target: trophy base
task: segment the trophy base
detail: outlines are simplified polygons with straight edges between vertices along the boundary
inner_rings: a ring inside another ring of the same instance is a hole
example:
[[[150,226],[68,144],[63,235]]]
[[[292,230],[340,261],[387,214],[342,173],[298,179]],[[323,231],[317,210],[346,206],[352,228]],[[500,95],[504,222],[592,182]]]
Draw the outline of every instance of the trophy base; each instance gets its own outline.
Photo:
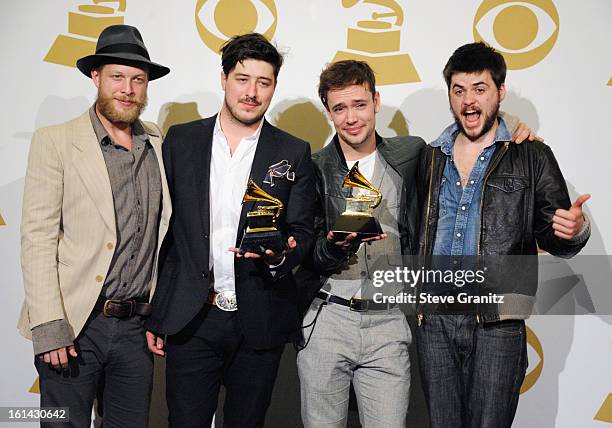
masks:
[[[342,240],[351,233],[356,233],[358,239],[365,239],[379,235],[383,233],[383,231],[380,224],[376,218],[369,215],[352,215],[342,214],[337,219],[332,229],[336,240]]]
[[[277,253],[281,252],[287,248],[287,241],[277,229],[273,231],[257,232],[247,232],[244,234],[240,244],[239,251],[242,254],[250,252],[262,255],[265,253],[265,250],[269,249]]]

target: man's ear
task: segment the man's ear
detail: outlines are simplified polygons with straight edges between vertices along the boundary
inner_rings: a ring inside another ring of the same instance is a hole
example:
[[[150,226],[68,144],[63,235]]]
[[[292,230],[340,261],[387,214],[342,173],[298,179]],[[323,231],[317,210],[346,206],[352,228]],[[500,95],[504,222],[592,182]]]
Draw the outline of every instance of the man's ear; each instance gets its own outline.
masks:
[[[223,91],[225,91],[226,84],[227,80],[227,76],[222,70],[221,72],[221,86]]]
[[[500,86],[500,87],[498,90],[500,101],[500,102],[504,100],[506,92],[505,84],[503,82]]]
[[[91,76],[92,80],[97,88],[99,88],[100,84],[101,74],[101,68],[96,67],[91,70]]]
[[[373,96],[374,105],[375,113],[377,113],[380,111],[381,107],[380,95],[378,91],[377,90]]]

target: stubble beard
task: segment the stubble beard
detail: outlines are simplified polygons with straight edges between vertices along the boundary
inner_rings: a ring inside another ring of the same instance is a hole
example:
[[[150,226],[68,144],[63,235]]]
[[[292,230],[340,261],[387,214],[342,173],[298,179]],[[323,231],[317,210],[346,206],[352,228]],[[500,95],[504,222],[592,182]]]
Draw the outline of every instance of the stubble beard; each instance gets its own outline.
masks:
[[[246,126],[250,126],[260,121],[264,115],[265,111],[260,114],[252,119],[246,119],[240,118],[238,114],[235,109],[230,106],[226,99],[224,99],[224,103],[226,108],[230,115],[230,120],[234,121]]]

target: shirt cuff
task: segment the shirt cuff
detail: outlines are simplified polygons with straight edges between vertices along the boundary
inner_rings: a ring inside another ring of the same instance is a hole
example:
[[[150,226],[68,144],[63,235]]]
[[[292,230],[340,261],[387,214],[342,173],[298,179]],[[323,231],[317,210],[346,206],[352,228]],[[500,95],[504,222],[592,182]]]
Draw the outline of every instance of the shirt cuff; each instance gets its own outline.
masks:
[[[575,235],[569,241],[574,244],[578,244],[583,242],[587,240],[590,236],[591,232],[591,227],[589,217],[585,214],[582,216],[584,217],[584,221],[581,230]]]
[[[74,341],[74,334],[72,329],[67,320],[59,319],[39,325],[31,329],[34,353],[36,355],[60,348],[61,348],[73,345]]]

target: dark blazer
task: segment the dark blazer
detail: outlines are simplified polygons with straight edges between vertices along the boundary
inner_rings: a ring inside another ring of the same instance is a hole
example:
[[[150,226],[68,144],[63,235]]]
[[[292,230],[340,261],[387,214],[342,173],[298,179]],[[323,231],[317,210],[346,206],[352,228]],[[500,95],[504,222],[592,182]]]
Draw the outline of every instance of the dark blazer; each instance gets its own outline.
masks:
[[[251,169],[251,176],[262,189],[282,201],[285,207],[278,222],[279,227],[286,236],[293,236],[297,242],[297,248],[289,254],[274,276],[263,262],[250,259],[236,259],[234,264],[239,321],[247,344],[256,349],[267,349],[281,345],[298,337],[300,319],[298,314],[296,286],[292,271],[309,251],[313,235],[314,180],[309,145],[264,121]],[[163,145],[163,156],[173,207],[173,214],[160,258],[160,271],[157,289],[153,300],[154,310],[146,325],[148,329],[160,334],[172,335],[181,331],[201,310],[206,303],[211,283],[209,268],[209,182],[212,142],[216,116],[171,127]],[[263,182],[269,166],[286,159],[295,175],[295,181],[290,181],[284,177],[274,180],[274,187]],[[255,201],[243,204],[236,240],[238,246],[246,225],[246,214],[254,209]]]

